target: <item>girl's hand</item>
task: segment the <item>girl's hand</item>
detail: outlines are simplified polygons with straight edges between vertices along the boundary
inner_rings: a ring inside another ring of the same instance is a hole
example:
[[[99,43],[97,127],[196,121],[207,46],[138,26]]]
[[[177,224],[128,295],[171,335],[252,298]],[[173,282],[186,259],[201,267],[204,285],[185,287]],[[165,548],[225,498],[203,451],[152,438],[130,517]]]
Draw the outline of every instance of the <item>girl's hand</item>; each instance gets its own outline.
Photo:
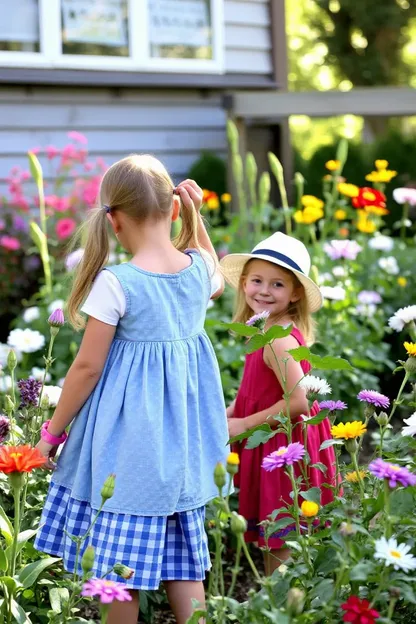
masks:
[[[231,438],[246,432],[247,428],[246,419],[244,418],[229,418],[227,421],[228,424],[229,436]]]
[[[179,184],[176,188],[176,192],[180,197],[183,203],[188,207],[194,207],[197,212],[199,212],[201,208],[203,199],[203,191],[195,181],[190,179],[186,179]]]
[[[52,460],[55,456],[58,450],[58,446],[54,446],[46,442],[46,441],[42,439],[37,443],[36,447],[47,460],[45,464],[44,468],[51,470],[53,470],[56,468],[56,464]]]

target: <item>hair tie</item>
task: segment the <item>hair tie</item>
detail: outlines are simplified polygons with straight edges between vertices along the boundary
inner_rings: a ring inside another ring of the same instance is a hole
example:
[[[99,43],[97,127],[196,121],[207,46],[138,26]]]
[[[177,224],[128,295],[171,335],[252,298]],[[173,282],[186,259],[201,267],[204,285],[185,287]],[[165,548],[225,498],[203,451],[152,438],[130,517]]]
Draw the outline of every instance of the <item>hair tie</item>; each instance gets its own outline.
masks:
[[[111,207],[107,205],[104,205],[104,210],[105,208],[106,213],[110,213],[111,211]]]

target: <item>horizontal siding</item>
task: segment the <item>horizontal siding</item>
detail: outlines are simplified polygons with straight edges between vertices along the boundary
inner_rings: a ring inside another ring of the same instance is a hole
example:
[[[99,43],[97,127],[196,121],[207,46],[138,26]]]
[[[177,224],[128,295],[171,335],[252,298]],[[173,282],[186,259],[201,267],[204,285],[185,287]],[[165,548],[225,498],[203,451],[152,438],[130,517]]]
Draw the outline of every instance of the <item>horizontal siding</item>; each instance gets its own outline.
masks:
[[[86,93],[81,90],[61,90],[57,92],[52,89],[40,88],[27,92],[23,89],[0,90],[0,194],[7,188],[6,179],[12,167],[17,166],[27,169],[27,151],[34,147],[44,147],[51,145],[61,148],[68,143],[67,134],[72,129],[87,135],[90,158],[101,156],[109,165],[132,152],[145,152],[153,154],[163,162],[176,180],[185,175],[204,150],[210,150],[222,157],[226,157],[226,115],[219,96],[203,98],[197,93],[178,96],[167,93],[161,95],[129,90],[119,92],[116,98],[110,90],[99,89]],[[56,165],[40,155],[46,179],[53,180]]]
[[[225,66],[227,73],[271,74],[273,70],[272,66],[270,5],[268,0],[225,0],[224,7],[225,29]]]

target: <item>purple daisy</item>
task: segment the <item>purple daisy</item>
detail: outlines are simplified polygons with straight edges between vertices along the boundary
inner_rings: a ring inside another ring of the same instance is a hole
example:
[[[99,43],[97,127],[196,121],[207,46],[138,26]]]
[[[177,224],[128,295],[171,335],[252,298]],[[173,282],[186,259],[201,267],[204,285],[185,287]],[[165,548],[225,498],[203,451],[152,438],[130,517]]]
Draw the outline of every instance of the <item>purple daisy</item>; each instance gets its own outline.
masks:
[[[21,402],[19,408],[33,406],[37,406],[40,390],[42,386],[42,382],[36,380],[32,378],[18,380],[17,384],[19,389],[21,398]]]
[[[92,579],[84,583],[81,595],[87,597],[98,597],[102,604],[107,604],[111,603],[115,600],[122,602],[127,601],[131,601],[132,597],[123,584],[108,580],[98,579]]]
[[[246,323],[246,325],[251,326],[258,327],[259,329],[263,329],[266,321],[270,315],[269,311],[265,310],[261,312],[252,316]]]
[[[376,391],[372,390],[368,390],[364,389],[358,393],[357,398],[361,401],[366,402],[375,406],[380,407],[384,409],[388,408],[390,404],[390,399],[386,396]]]
[[[278,468],[290,465],[302,459],[305,454],[305,448],[301,443],[295,442],[296,443],[291,443],[287,446],[283,446],[270,454],[263,459],[262,466],[266,471],[272,471]]]
[[[404,486],[412,486],[416,485],[416,475],[410,472],[407,468],[386,462],[380,458],[378,458],[369,464],[369,471],[379,479],[387,479],[391,488],[393,488],[400,484]]]
[[[64,314],[62,309],[58,308],[51,313],[51,314],[48,319],[48,322],[50,326],[59,328],[63,326],[65,322]]]
[[[365,304],[377,304],[381,303],[382,299],[379,293],[375,291],[370,291],[364,290],[359,293],[358,294],[357,298],[360,303]]]
[[[347,409],[347,405],[343,401],[337,400],[326,400],[319,403],[319,406],[321,410],[327,409],[331,412],[335,412],[334,411]]]

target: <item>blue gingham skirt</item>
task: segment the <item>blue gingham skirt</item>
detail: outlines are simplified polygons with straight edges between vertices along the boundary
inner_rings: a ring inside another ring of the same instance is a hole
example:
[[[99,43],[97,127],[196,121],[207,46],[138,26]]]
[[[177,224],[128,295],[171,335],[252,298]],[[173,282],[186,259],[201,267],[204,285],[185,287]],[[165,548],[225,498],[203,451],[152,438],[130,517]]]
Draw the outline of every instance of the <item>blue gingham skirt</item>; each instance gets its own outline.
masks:
[[[161,581],[176,580],[202,581],[205,577],[205,573],[210,567],[210,561],[207,538],[204,526],[205,514],[204,506],[193,510],[177,513],[167,517],[161,516],[140,516],[102,511],[99,516],[89,536],[82,545],[81,556],[87,546],[92,545],[95,551],[94,577],[101,577],[105,575],[107,579],[124,583],[128,589],[154,590],[158,588]],[[71,498],[71,490],[61,485],[51,484],[42,515],[40,529],[36,537],[35,546],[37,550],[62,558],[66,570],[71,573],[75,572],[76,544],[67,534],[78,537],[85,535],[96,514],[89,503]],[[107,574],[116,563],[122,563],[134,570],[134,576],[126,581],[113,573]],[[81,565],[77,571],[81,574]]]

